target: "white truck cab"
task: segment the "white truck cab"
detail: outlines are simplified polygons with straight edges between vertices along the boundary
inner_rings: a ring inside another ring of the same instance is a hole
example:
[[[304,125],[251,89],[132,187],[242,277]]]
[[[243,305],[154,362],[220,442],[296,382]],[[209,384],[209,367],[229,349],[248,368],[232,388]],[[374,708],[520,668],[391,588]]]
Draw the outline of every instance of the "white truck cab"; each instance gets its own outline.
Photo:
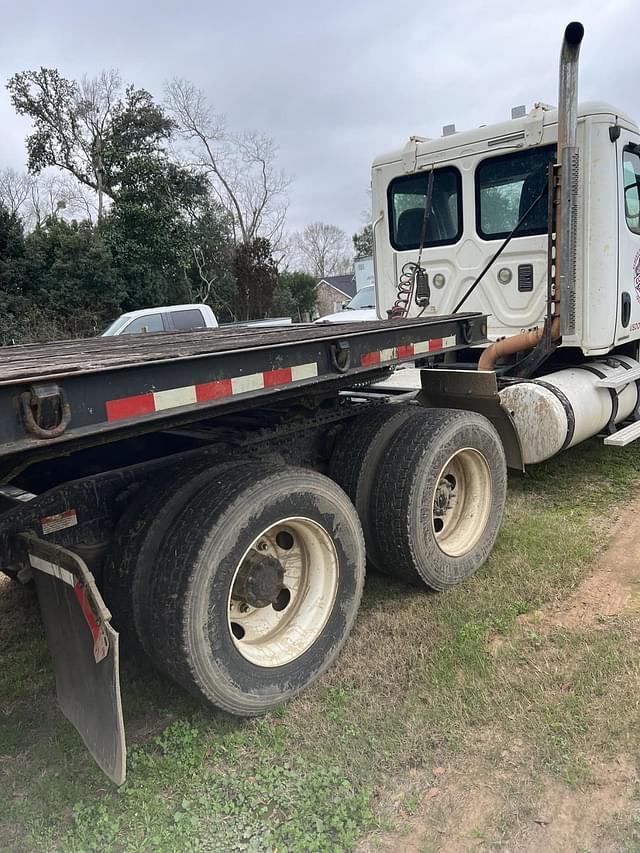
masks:
[[[431,203],[420,261],[428,276],[429,300],[427,307],[413,299],[406,316],[451,313],[537,196],[540,200],[460,310],[489,313],[489,337],[493,340],[541,325],[545,316],[548,249],[546,184],[548,163],[555,162],[558,136],[558,110],[537,104],[528,115],[506,122],[432,139],[412,137],[403,149],[376,158],[372,170],[375,258],[378,315],[385,319],[397,300],[403,265],[418,260],[427,196],[431,180]],[[578,171],[575,294],[563,310],[565,323],[561,346],[579,348],[584,355],[599,355],[640,336],[640,129],[630,117],[606,102],[584,102],[577,110]]]
[[[217,328],[219,324],[215,315],[211,308],[205,304],[184,304],[180,305],[164,306],[138,310],[125,313],[118,318],[103,332],[101,336],[112,336],[126,334],[136,334],[148,332],[181,331],[186,331],[204,328]]]

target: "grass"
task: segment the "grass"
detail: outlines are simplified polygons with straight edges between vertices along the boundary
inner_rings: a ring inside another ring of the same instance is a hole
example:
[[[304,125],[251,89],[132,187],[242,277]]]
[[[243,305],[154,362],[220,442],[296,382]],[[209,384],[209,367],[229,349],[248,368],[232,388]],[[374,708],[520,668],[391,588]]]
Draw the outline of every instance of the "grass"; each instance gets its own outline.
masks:
[[[372,575],[368,580],[360,618],[340,662],[317,685],[276,714],[260,720],[236,722],[202,705],[134,660],[125,666],[122,681],[130,753],[128,781],[117,791],[96,770],[73,729],[58,714],[37,608],[29,591],[12,584],[0,587],[0,642],[3,649],[0,699],[0,846],[6,850],[85,850],[338,851],[351,849],[365,836],[375,845],[392,826],[407,833],[406,821],[422,811],[425,786],[445,790],[437,770],[508,768],[498,781],[509,808],[497,809],[492,827],[474,826],[475,843],[489,847],[528,817],[542,791],[542,778],[575,790],[598,783],[596,767],[623,752],[637,755],[640,625],[624,617],[574,630],[558,628],[542,631],[522,617],[545,605],[558,605],[577,587],[607,539],[618,506],[640,486],[640,450],[634,446],[615,452],[593,441],[511,480],[507,515],[491,560],[469,583],[440,596]],[[603,830],[616,847],[632,849],[639,820],[621,816]]]

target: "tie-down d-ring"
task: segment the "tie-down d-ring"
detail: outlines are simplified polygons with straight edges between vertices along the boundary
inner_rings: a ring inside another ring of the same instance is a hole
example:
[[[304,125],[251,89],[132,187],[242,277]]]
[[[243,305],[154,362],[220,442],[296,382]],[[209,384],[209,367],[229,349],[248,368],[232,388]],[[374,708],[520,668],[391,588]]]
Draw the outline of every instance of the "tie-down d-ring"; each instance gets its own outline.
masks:
[[[330,349],[332,366],[340,373],[344,373],[348,371],[351,366],[351,351],[349,341],[339,341],[330,345]]]
[[[26,430],[36,438],[47,439],[57,438],[64,433],[71,419],[71,409],[65,398],[64,391],[58,385],[34,385],[30,391],[23,392],[20,396],[20,406],[23,420]],[[44,426],[44,422],[52,425]]]

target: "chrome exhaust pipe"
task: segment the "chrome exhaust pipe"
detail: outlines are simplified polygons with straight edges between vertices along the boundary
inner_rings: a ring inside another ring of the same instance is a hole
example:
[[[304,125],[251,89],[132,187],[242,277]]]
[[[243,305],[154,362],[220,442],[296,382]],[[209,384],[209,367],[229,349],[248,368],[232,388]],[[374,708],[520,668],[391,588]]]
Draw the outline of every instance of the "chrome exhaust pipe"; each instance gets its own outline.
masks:
[[[578,22],[572,22],[566,27],[560,57],[559,84],[558,146],[559,153],[566,147],[575,147],[576,142],[578,91],[578,64],[580,47],[584,34],[584,26]]]
[[[579,170],[577,141],[578,81],[578,62],[580,46],[584,33],[584,26],[578,22],[572,22],[566,27],[560,58],[557,160],[560,165],[560,185],[555,197],[557,202],[555,229],[556,243],[555,273],[556,289],[554,296],[555,310],[550,330],[552,340],[557,341],[564,335],[575,335],[576,308],[577,201]],[[538,328],[496,341],[485,349],[481,355],[478,364],[479,370],[494,370],[497,359],[535,347],[545,334],[546,325],[542,328]]]
[[[561,165],[558,219],[556,226],[557,254],[556,280],[560,289],[560,335],[571,335],[575,333],[576,317],[576,263],[577,241],[577,202],[579,171],[579,154],[577,144],[578,82],[578,64],[580,47],[584,34],[584,26],[578,22],[572,22],[566,27],[560,57],[558,123],[558,161]]]

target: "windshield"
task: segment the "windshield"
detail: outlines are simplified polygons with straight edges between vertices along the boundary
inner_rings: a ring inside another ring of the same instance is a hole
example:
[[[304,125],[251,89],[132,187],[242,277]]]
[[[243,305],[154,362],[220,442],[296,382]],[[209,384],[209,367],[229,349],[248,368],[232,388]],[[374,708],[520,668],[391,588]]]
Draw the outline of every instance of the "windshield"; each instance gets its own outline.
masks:
[[[373,286],[368,286],[361,289],[345,307],[344,310],[349,310],[369,308],[375,308],[375,294]]]
[[[130,315],[124,315],[121,316],[111,323],[107,328],[102,334],[102,336],[110,336],[118,334],[119,332],[130,319]]]

